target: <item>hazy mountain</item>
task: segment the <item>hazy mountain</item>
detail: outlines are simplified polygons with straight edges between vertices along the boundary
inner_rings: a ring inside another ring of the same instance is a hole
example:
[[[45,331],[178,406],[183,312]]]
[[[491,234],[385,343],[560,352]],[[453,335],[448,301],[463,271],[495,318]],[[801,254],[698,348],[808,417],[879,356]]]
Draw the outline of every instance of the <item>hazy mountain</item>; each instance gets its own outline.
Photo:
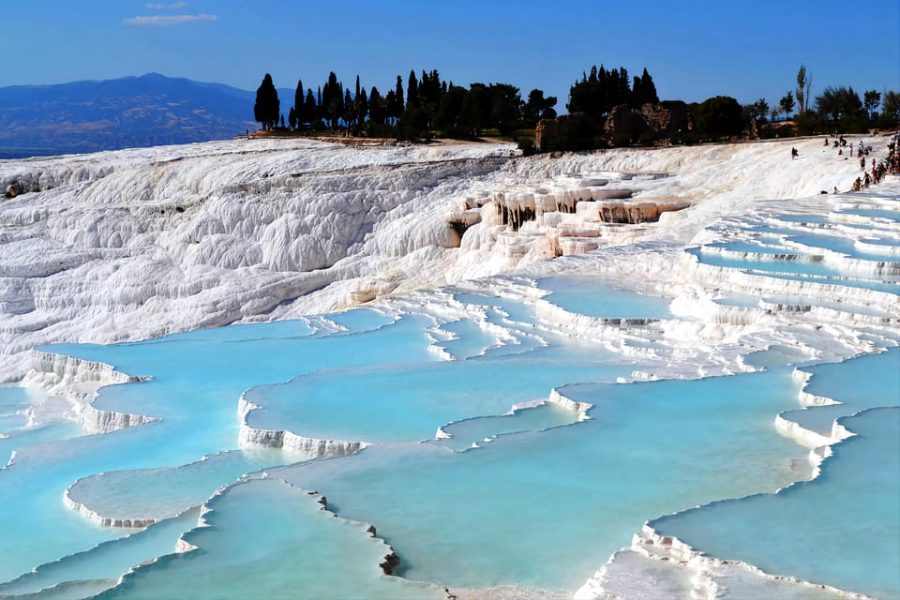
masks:
[[[225,139],[256,128],[253,118],[254,92],[214,83],[204,83],[181,78],[170,78],[155,73],[141,76],[102,81],[84,81],[42,86],[15,86],[0,88],[0,158],[80,152]],[[279,91],[285,114],[293,100],[293,92]]]

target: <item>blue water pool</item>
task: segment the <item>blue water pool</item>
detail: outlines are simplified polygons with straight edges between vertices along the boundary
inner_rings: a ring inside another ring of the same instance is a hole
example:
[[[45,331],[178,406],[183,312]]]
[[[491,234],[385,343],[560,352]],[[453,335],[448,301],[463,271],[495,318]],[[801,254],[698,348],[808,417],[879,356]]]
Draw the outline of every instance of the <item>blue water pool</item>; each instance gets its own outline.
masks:
[[[569,311],[593,317],[619,319],[632,319],[636,318],[663,319],[672,317],[669,308],[670,300],[655,296],[639,294],[626,289],[617,287],[611,282],[587,276],[560,276],[540,279],[538,286],[551,292],[545,299]]]

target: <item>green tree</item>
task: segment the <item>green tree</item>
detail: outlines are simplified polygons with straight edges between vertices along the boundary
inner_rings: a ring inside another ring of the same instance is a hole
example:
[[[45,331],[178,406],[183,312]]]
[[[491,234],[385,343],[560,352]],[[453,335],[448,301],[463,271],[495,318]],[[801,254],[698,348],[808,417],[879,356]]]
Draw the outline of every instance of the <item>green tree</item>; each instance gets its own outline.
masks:
[[[462,111],[468,91],[464,88],[456,86],[450,86],[445,94],[443,94],[435,117],[435,126],[448,136],[453,137],[466,136],[472,133],[467,131],[462,119]]]
[[[356,121],[359,127],[363,127],[370,110],[369,102],[366,91],[363,87],[355,100],[356,112]]]
[[[402,102],[402,97],[398,97],[395,91],[391,89],[385,97],[385,106],[387,119],[392,124],[396,124],[400,117],[397,115],[402,115],[402,110],[398,108]]]
[[[315,97],[311,88],[308,87],[304,104],[304,110],[299,120],[302,125],[310,124],[311,125],[318,122],[318,108]]]
[[[411,70],[408,79],[407,91],[406,110],[408,110],[418,105],[418,81],[415,72]]]
[[[341,117],[349,130],[356,122],[356,106],[349,88],[346,88],[343,100]]]
[[[660,102],[655,85],[647,69],[644,68],[641,76],[634,77],[634,83],[632,87],[632,106],[639,107],[646,103],[656,104]]]
[[[295,107],[291,106],[289,113],[289,119],[288,119],[290,127],[292,130],[296,129],[298,121],[297,120],[297,116]]]
[[[401,136],[410,139],[414,139],[428,137],[428,117],[424,111],[415,104],[411,105],[408,103],[403,116],[398,123],[398,131]]]
[[[474,83],[470,85],[469,90],[464,99],[460,115],[460,123],[466,130],[471,131],[474,135],[478,135],[479,131],[488,127],[490,116],[490,94],[487,87],[483,84],[479,83]]]
[[[836,88],[829,85],[821,95],[816,98],[816,106],[819,114],[823,117],[837,122],[857,118],[863,114],[864,110],[862,102],[857,94],[852,87],[840,87]]]
[[[545,98],[543,90],[537,89],[532,89],[522,111],[524,119],[530,123],[534,123],[543,118],[554,118],[556,115],[553,108],[557,103],[557,98],[552,96]]]
[[[900,93],[893,91],[885,91],[882,96],[882,109],[881,114],[882,118],[891,121],[896,121],[900,120]]]
[[[399,119],[404,111],[404,91],[402,82],[402,78],[399,74],[396,79],[394,94],[395,95],[394,102],[393,113],[387,116],[397,119]]]
[[[435,69],[429,72],[423,70],[422,72],[418,87],[418,97],[420,105],[427,110],[435,110],[440,101],[441,96],[444,90],[440,78],[439,72]]]
[[[344,116],[344,98],[345,96],[342,84],[338,80],[336,74],[332,71],[329,75],[326,83],[322,91],[322,99],[320,103],[324,111],[324,116],[329,120],[332,131],[336,128],[340,119]]]
[[[734,98],[725,96],[717,96],[708,99],[696,107],[694,111],[695,128],[699,134],[709,139],[717,139],[740,134],[743,128],[743,122],[742,107]]]
[[[277,92],[270,74],[266,73],[261,84],[258,89],[256,95],[256,100],[254,106],[254,119],[261,124],[264,130],[269,130],[275,127],[279,118],[280,110],[280,104]]]
[[[757,115],[757,121],[760,123],[765,123],[768,116],[769,106],[765,98],[760,98],[754,103],[755,111]]]
[[[792,91],[788,91],[785,96],[782,97],[779,104],[781,111],[786,115],[784,116],[789,117],[793,111],[795,106],[795,102],[794,97]]]
[[[385,102],[377,88],[374,85],[371,89],[368,100],[369,108],[369,122],[376,125],[383,125],[386,118]]]
[[[320,121],[327,118],[327,116],[323,101],[322,87],[320,85],[317,89],[316,102],[316,119]]]
[[[808,111],[809,95],[812,83],[811,75],[808,75],[805,65],[801,65],[796,78],[797,87],[796,90],[796,96],[800,113],[802,115]]]
[[[495,127],[505,134],[509,134],[516,129],[522,117],[522,108],[523,104],[517,87],[507,84],[498,83],[488,86],[490,99],[489,122],[488,127]]]
[[[305,119],[304,112],[305,114],[305,91],[301,80],[299,80],[295,91],[293,107],[292,109],[294,113],[294,118],[297,123],[303,122]],[[291,125],[292,128],[296,126]]]
[[[867,118],[872,118],[875,111],[881,102],[881,94],[875,90],[864,91],[863,102]]]
[[[595,66],[591,68],[590,74],[584,74],[581,80],[571,85],[567,107],[570,113],[584,113],[595,121],[603,120],[615,106],[632,103],[633,97],[627,72],[624,68],[606,70],[602,64],[599,68]]]

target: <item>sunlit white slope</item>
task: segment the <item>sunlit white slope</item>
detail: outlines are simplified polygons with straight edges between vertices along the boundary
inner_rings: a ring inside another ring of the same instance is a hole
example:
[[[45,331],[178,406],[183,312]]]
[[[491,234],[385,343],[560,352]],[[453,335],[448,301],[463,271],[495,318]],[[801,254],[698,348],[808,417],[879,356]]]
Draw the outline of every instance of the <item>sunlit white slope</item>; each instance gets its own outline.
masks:
[[[552,223],[527,222],[518,232],[484,221],[465,232],[462,241],[448,224],[448,216],[468,194],[538,189],[542,187],[577,189],[579,177],[611,176],[609,186],[633,189],[637,198],[679,198],[700,206],[668,215],[656,228],[638,228],[631,234],[601,243],[623,243],[642,235],[685,243],[719,215],[739,212],[749,199],[807,196],[836,186],[845,190],[859,171],[858,163],[837,157],[815,140],[648,150],[623,150],[517,159],[511,144],[438,144],[425,146],[355,147],[294,139],[290,141],[234,141],[28,160],[0,161],[0,185],[15,182],[25,193],[0,204],[0,381],[19,379],[28,368],[27,351],[38,344],[61,341],[111,341],[141,338],[246,319],[275,318],[338,308],[378,296],[503,272],[553,256],[551,240],[561,225],[578,230],[580,214],[563,215]],[[622,172],[671,174],[665,178],[621,179]],[[798,146],[800,159],[790,161],[790,145]]]

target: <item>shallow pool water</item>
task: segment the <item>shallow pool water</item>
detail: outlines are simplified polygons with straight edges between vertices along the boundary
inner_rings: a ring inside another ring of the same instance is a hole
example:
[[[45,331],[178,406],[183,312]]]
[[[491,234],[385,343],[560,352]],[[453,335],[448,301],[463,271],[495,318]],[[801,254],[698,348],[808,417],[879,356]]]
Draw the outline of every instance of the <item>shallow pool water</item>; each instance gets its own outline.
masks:
[[[610,356],[602,352],[589,353],[576,350],[564,353],[537,350],[522,357],[513,356],[397,368],[381,367],[340,372],[321,372],[298,378],[290,383],[253,389],[246,394],[247,399],[261,408],[248,416],[249,425],[263,429],[285,429],[305,437],[372,442],[417,441],[433,437],[437,428],[447,423],[469,417],[503,414],[518,403],[546,399],[553,387],[573,380],[596,381],[612,381],[630,371],[626,366],[604,363]]]
[[[822,248],[834,251],[855,259],[876,262],[891,262],[890,257],[881,254],[877,254],[861,251],[856,247],[855,241],[845,238],[837,236],[815,235],[801,235],[788,237],[788,241],[795,242],[814,249],[818,248]],[[900,247],[900,240],[893,245]]]
[[[795,255],[798,251],[778,245],[769,245],[755,242],[737,241],[730,242],[714,243],[702,247],[701,251],[715,254],[715,250],[723,250],[731,252],[740,253],[782,255]]]
[[[648,514],[660,514],[692,506],[705,497],[729,497],[763,489],[774,490],[799,476],[790,465],[804,450],[773,432],[772,414],[796,405],[797,388],[787,369],[767,373],[690,381],[676,381],[620,385],[587,385],[562,388],[563,395],[593,404],[590,421],[546,431],[505,436],[477,450],[461,453],[413,446],[373,448],[349,459],[274,470],[271,474],[325,493],[338,514],[375,523],[403,558],[403,575],[466,588],[517,583],[572,592],[617,548],[627,544]],[[739,471],[743,477],[722,476]]]
[[[464,304],[471,304],[484,307],[495,307],[500,309],[511,321],[521,323],[530,323],[534,316],[533,310],[526,304],[511,299],[483,294],[477,293],[462,292],[454,294],[454,299]]]
[[[761,372],[705,379],[618,383],[653,371],[673,342],[625,323],[614,331],[632,355],[566,334],[536,316],[534,289],[519,289],[527,301],[456,289],[445,319],[433,304],[419,312],[354,310],[300,320],[190,332],[138,343],[53,345],[41,350],[109,364],[127,374],[148,376],[148,381],[102,388],[93,404],[97,409],[154,416],[159,422],[87,437],[72,423],[56,420],[34,428],[23,427],[23,413],[36,400],[18,388],[0,388],[0,459],[16,453],[16,461],[0,474],[0,594],[51,593],[66,597],[171,598],[190,588],[195,597],[441,597],[443,586],[471,588],[514,585],[570,595],[650,519],[682,510],[685,540],[725,556],[745,555],[696,525],[707,502],[768,492],[766,512],[801,518],[789,495],[770,493],[811,475],[806,448],[776,432],[772,421],[779,414],[826,436],[837,417],[877,438],[866,453],[889,451],[883,439],[894,431],[868,421],[874,398],[900,395],[891,374],[900,372],[900,349],[835,365],[805,366],[813,354],[779,343],[745,355],[744,364]],[[562,275],[538,280],[546,301],[570,311],[601,319],[674,320],[669,298],[640,294],[596,277]],[[267,430],[318,440],[363,442],[369,445],[355,455],[316,457],[265,446],[264,434],[247,440],[246,433]],[[750,537],[746,557],[791,575],[825,581],[814,567]],[[840,406],[799,410],[795,363],[812,374],[807,391],[841,399]],[[889,487],[853,498],[876,519],[892,524],[888,506],[897,491]],[[827,581],[856,590],[893,591],[891,580],[873,578],[862,587],[852,566]],[[785,275],[761,269],[760,276],[812,279],[836,273],[819,263],[785,263],[797,269]],[[740,309],[776,300],[715,289],[718,303]],[[379,566],[390,549],[366,529],[370,522],[399,556],[398,577],[386,576]],[[773,261],[729,261],[697,250],[700,260],[756,267]],[[851,445],[826,464],[822,487],[842,457],[856,452]],[[739,518],[717,512],[712,515],[743,536]],[[820,513],[837,522],[844,498]],[[863,483],[879,476],[851,460]],[[872,553],[854,538],[841,552]],[[886,286],[884,281],[857,279],[858,286]],[[807,514],[801,527],[814,528],[818,516]],[[311,489],[328,497],[326,512]],[[894,566],[887,550],[878,565]],[[675,516],[659,526],[682,527]],[[97,518],[120,526],[99,527]]]
[[[831,276],[836,277],[842,275],[839,270],[822,262],[786,261],[776,261],[728,258],[709,253],[701,252],[697,250],[688,250],[688,252],[695,255],[701,263],[717,266],[742,270],[749,270],[787,274]]]
[[[740,500],[715,504],[655,522],[657,529],[664,535],[674,535],[697,548],[723,558],[745,560],[771,573],[789,575],[865,593],[877,598],[892,598],[900,595],[900,507],[895,500],[900,494],[896,477],[885,477],[885,473],[897,473],[900,467],[900,408],[871,409],[844,420],[844,424],[859,435],[840,444],[824,467],[823,475],[814,481],[796,485],[776,495],[757,495]]]
[[[669,481],[670,492],[637,481],[661,466],[682,438],[676,431],[697,419],[711,426],[720,420],[705,406],[726,395],[731,379],[684,383],[580,387],[564,392],[579,401],[596,404],[589,421],[572,426],[580,417],[574,410],[547,404],[505,415],[515,404],[545,401],[553,388],[574,381],[612,381],[634,367],[582,343],[538,348],[522,356],[484,356],[450,362],[435,362],[427,333],[431,320],[406,317],[395,322],[361,319],[354,324],[361,332],[317,335],[293,322],[282,330],[266,325],[270,337],[256,335],[251,326],[224,333],[200,332],[142,344],[53,347],[86,359],[107,361],[126,372],[153,376],[150,382],[104,388],[97,406],[157,415],[162,422],[109,434],[40,445],[22,454],[16,467],[0,474],[0,499],[7,509],[2,544],[17,551],[3,566],[6,580],[69,553],[65,571],[17,583],[35,588],[52,580],[77,581],[80,589],[107,587],[122,563],[158,548],[158,542],[185,525],[172,518],[248,472],[292,461],[283,453],[218,452],[236,447],[236,400],[243,391],[262,408],[248,417],[253,425],[296,429],[298,433],[393,444],[370,448],[357,457],[319,462],[310,473],[330,473],[328,466],[339,467],[324,480],[293,481],[334,495],[331,503],[340,514],[377,523],[389,540],[403,545],[403,574],[444,583],[479,586],[505,582],[571,590],[616,546],[621,545],[647,515],[750,489],[775,487],[797,475],[788,468],[797,447],[775,436],[767,426],[771,415],[790,404],[796,391],[787,373],[760,375],[761,386],[783,385],[783,392],[759,403],[744,384],[746,403],[731,401],[724,413],[759,449],[751,462],[755,474],[736,487],[716,476],[726,461]],[[121,592],[151,597],[179,578],[170,568],[201,578],[235,559],[232,541],[211,537],[200,558],[173,558],[139,571]],[[120,540],[129,530],[99,529],[62,505],[59,498],[68,487],[70,498],[105,518],[165,520],[146,534]],[[571,539],[582,557],[569,566],[553,563],[537,535]],[[513,523],[496,517],[504,505],[543,523],[514,545]],[[280,540],[269,524],[287,529],[284,517],[259,517],[255,529],[276,547]],[[373,459],[379,465],[365,468],[365,484],[337,475]],[[272,502],[255,497],[254,486],[236,487],[235,502]],[[725,443],[726,438],[708,429],[693,436],[704,444]],[[98,556],[119,551],[123,552],[107,569],[98,569]],[[490,542],[483,548],[462,552],[474,534]],[[433,438],[440,426],[452,437],[423,446],[415,441]],[[446,531],[463,509],[470,527]],[[258,387],[260,380],[286,380],[300,373],[291,383]],[[351,575],[346,585],[361,585],[370,575]],[[640,440],[645,434],[659,441],[650,452]],[[752,425],[738,415],[746,409],[756,416]],[[390,501],[397,489],[407,489],[401,502]],[[272,572],[272,584],[294,574]],[[252,358],[262,352],[269,358],[263,366]],[[549,519],[558,509],[571,518]],[[456,500],[441,519],[449,495]],[[54,459],[62,452],[70,458],[62,464]],[[556,509],[546,495],[560,496]],[[682,395],[694,398],[689,404],[675,400]],[[464,574],[455,571],[467,555]],[[335,537],[329,552],[344,544]],[[536,482],[554,480],[546,490]],[[583,515],[594,525],[582,529]],[[634,490],[621,498],[614,490]],[[483,496],[491,502],[466,502]],[[155,580],[157,568],[168,575]]]
[[[669,309],[670,300],[656,296],[639,294],[632,291],[617,287],[611,282],[587,276],[546,277],[538,281],[539,287],[551,292],[545,299],[569,311],[598,318],[627,319],[645,318],[650,319],[669,319],[672,315]]]
[[[195,529],[184,536],[187,542],[203,550],[166,556],[151,568],[139,569],[120,586],[100,598],[173,598],[182,596],[189,590],[191,598],[270,598],[293,597],[316,598],[382,598],[389,600],[441,598],[440,590],[434,587],[385,576],[378,567],[386,551],[384,545],[372,539],[361,524],[342,521],[322,509],[319,503],[305,492],[277,480],[255,479],[232,487],[209,503],[212,511],[205,516],[208,527]]]
[[[788,575],[885,598],[900,597],[900,477],[900,423],[900,348],[883,353],[865,356],[842,363],[803,368],[813,374],[806,391],[838,400],[842,404],[789,412],[784,416],[820,433],[828,433],[835,419],[856,435],[834,447],[834,456],[824,461],[822,476],[812,481],[799,483],[774,495],[766,494],[712,504],[653,522],[661,535],[673,535],[702,551],[721,558],[744,560],[774,574]]]
[[[474,320],[468,319],[462,319],[440,325],[442,330],[448,332],[452,338],[435,344],[444,349],[452,357],[458,359],[465,359],[474,357],[484,354],[490,349],[499,345],[499,340],[495,334],[487,330]]]
[[[105,542],[83,552],[66,557],[59,561],[47,564],[8,583],[0,584],[0,597],[35,594],[61,584],[65,589],[58,597],[84,598],[113,587],[120,576],[134,566],[172,552],[182,532],[196,525],[200,509],[195,509],[121,538]]]
[[[442,427],[443,436],[434,443],[460,451],[474,450],[497,440],[501,436],[517,433],[541,431],[556,427],[566,426],[578,422],[581,416],[579,411],[548,402],[532,406],[528,406],[507,414],[463,419]]]
[[[105,387],[94,404],[99,407],[147,414],[161,418],[160,422],[103,435],[62,439],[53,434],[47,442],[22,447],[17,436],[0,442],[17,453],[14,467],[0,472],[0,529],[5,532],[0,538],[0,580],[10,579],[38,565],[122,535],[126,532],[96,527],[61,503],[63,492],[79,478],[118,470],[173,468],[193,463],[206,456],[237,448],[237,400],[246,389],[258,384],[279,382],[316,369],[383,363],[385,346],[392,348],[388,360],[395,364],[407,361],[434,361],[426,329],[432,325],[431,319],[412,317],[380,329],[353,334],[310,335],[311,329],[296,322],[262,325],[258,336],[255,325],[186,334],[149,342],[108,346],[88,345],[56,345],[46,350],[107,362],[128,373],[153,376],[151,382]],[[229,470],[221,481],[207,482],[204,494],[230,481],[241,473]],[[166,499],[145,493],[140,506],[168,503]]]

